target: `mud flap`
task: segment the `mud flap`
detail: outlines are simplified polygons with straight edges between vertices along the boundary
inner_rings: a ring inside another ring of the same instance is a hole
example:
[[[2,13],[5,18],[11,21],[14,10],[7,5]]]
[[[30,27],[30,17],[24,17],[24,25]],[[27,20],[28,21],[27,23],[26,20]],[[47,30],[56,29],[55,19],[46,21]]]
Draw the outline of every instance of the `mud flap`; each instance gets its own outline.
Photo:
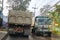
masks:
[[[29,36],[30,34],[30,29],[25,29],[24,32],[24,36]]]

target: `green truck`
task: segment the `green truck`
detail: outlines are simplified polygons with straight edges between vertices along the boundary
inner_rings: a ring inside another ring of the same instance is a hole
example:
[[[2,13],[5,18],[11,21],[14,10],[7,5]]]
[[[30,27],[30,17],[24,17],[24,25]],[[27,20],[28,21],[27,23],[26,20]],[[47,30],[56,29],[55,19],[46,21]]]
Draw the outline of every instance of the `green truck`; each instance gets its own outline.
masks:
[[[35,22],[34,26],[32,30],[32,33],[37,35],[44,36],[49,36],[50,37],[52,32],[51,27],[52,29],[52,19],[47,16],[36,16],[35,18]]]
[[[13,10],[9,10],[8,21],[8,34],[11,35],[15,35],[13,34],[17,35],[15,34],[20,34],[24,36],[29,36],[30,34],[30,30],[32,22],[32,13],[24,11],[19,10],[21,11]]]

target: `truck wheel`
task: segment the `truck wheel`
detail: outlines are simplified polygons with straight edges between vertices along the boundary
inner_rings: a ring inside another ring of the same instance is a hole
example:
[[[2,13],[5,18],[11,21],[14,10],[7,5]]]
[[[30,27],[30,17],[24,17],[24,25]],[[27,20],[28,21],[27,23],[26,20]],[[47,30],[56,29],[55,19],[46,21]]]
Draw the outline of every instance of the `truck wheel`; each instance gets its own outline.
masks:
[[[36,35],[39,36],[43,36],[42,32],[37,32]]]
[[[32,28],[32,33],[34,33],[34,30]]]
[[[9,36],[13,36],[13,34],[9,34]]]
[[[32,33],[35,33],[35,31],[36,30],[32,29]]]
[[[29,37],[29,35],[24,35],[24,37]]]
[[[50,34],[49,32],[48,37],[51,37],[51,33]]]

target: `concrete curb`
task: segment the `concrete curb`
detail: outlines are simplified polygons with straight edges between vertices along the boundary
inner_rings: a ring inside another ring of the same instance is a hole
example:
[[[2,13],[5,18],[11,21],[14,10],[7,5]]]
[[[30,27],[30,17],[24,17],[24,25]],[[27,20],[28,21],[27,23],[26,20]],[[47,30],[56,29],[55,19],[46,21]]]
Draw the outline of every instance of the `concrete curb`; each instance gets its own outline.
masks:
[[[8,33],[5,31],[0,31],[0,33]]]
[[[8,35],[8,33],[1,39],[2,40],[6,40],[6,39]]]
[[[8,36],[8,32],[6,31],[0,31],[1,39],[0,40],[6,40],[7,36]]]

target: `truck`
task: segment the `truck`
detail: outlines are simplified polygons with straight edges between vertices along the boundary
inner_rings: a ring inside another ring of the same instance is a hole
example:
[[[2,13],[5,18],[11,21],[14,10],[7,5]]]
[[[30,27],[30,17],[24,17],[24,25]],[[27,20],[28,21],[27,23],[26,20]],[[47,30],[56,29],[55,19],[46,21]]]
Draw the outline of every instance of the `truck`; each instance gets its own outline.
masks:
[[[27,38],[30,34],[30,30],[32,22],[32,13],[25,11],[18,10],[20,11],[14,10],[9,10],[8,21],[8,34],[11,35],[21,34],[23,36],[27,36]]]
[[[52,32],[51,28],[52,30],[52,18],[50,18],[47,16],[36,16],[35,19],[34,28],[33,26],[32,33],[39,36],[47,36],[51,37]]]

